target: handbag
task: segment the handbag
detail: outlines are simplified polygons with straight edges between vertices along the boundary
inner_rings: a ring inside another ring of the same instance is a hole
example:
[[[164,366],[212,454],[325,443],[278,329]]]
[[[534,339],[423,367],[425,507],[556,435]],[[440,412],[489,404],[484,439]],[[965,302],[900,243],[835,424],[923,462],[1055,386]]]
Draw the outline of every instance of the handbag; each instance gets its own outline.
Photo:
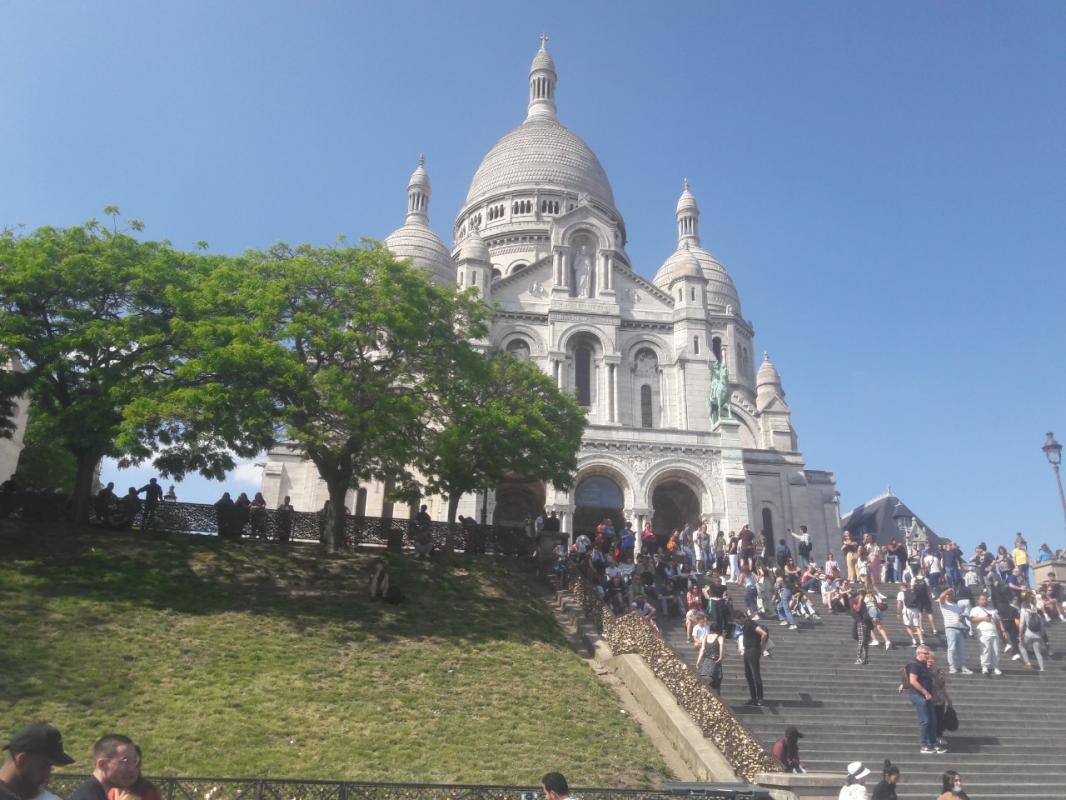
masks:
[[[959,720],[956,712],[952,704],[950,702],[944,712],[944,726],[945,730],[952,732],[956,731],[959,726]]]

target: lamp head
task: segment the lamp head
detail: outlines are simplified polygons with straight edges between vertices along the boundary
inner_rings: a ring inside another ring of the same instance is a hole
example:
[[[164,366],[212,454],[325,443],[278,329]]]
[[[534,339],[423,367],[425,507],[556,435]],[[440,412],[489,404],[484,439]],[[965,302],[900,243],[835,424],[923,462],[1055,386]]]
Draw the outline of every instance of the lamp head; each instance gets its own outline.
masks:
[[[1053,466],[1057,466],[1061,464],[1062,452],[1062,445],[1056,441],[1052,432],[1048,432],[1046,440],[1042,448],[1048,460]]]

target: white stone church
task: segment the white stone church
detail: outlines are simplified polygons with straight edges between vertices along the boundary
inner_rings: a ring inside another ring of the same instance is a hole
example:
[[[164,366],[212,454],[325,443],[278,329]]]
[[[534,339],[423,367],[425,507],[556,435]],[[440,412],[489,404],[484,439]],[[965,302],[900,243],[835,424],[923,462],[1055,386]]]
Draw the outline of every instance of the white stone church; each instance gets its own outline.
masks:
[[[603,167],[587,145],[556,118],[556,67],[543,39],[530,68],[528,113],[524,122],[502,137],[482,159],[452,230],[454,245],[450,250],[429,226],[430,182],[422,159],[409,180],[406,222],[384,240],[392,252],[428,270],[437,282],[472,287],[496,310],[487,345],[536,362],[590,411],[573,488],[562,492],[539,483],[508,482],[486,496],[464,497],[459,513],[502,523],[517,524],[543,508],[557,512],[567,533],[590,528],[605,515],[629,519],[638,531],[649,518],[658,533],[702,519],[729,532],[747,523],[781,538],[786,528],[809,527],[818,555],[838,545],[839,508],[833,473],[805,468],[778,371],[765,355],[756,371],[753,325],[744,317],[737,289],[726,269],[701,245],[698,202],[686,182],[676,208],[678,244],[649,282],[637,273],[626,251],[626,227]],[[329,495],[311,463],[282,446],[271,452],[263,476],[263,495],[273,505],[289,494],[298,510],[317,510]],[[407,517],[409,510],[386,503],[381,485],[353,491],[348,508],[358,515]],[[713,365],[728,367],[731,416],[712,422],[707,402]],[[427,499],[434,519],[445,519],[447,504],[442,498]]]

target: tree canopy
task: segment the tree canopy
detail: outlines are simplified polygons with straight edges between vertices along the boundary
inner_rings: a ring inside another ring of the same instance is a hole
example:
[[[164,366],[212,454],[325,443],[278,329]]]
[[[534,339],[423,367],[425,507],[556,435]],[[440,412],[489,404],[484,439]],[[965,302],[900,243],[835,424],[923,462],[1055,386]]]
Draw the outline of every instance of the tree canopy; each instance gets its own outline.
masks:
[[[333,512],[326,541],[335,548],[344,540],[343,506],[347,490],[371,478],[394,479],[401,486],[414,487],[412,471],[442,391],[468,347],[467,340],[482,333],[483,308],[472,296],[433,285],[424,272],[397,260],[380,244],[368,243],[358,247],[277,246],[265,251],[250,251],[218,268],[198,290],[201,312],[189,330],[187,360],[181,365],[175,390],[162,402],[143,404],[140,421],[145,432],[169,428],[174,445],[160,456],[167,462],[197,457],[195,431],[205,419],[226,420],[216,432],[220,444],[240,435],[247,441],[272,439],[285,442],[312,461],[328,489]]]
[[[458,503],[463,494],[494,487],[508,478],[538,479],[553,483],[560,488],[568,487],[576,469],[576,455],[585,425],[585,412],[570,395],[560,393],[551,378],[533,363],[499,352],[465,360],[441,398],[441,425],[429,433],[427,445],[421,452],[420,465],[428,490],[449,498],[448,522],[454,522]]]
[[[75,518],[85,519],[95,469],[104,455],[122,456],[126,450],[117,442],[127,408],[137,399],[151,394],[173,371],[176,361],[173,324],[178,300],[195,282],[198,265],[195,257],[174,250],[165,242],[141,241],[126,232],[91,222],[67,228],[44,227],[22,237],[6,230],[0,237],[0,348],[24,368],[0,371],[0,400],[9,408],[15,399],[28,394],[38,428],[74,457],[76,468],[72,505]],[[106,210],[117,220],[117,208]]]

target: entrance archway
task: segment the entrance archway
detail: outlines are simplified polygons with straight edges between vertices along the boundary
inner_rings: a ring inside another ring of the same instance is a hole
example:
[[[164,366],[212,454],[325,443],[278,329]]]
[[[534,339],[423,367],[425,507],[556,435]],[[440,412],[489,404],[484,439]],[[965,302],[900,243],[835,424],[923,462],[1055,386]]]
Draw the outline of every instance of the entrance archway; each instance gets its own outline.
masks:
[[[496,500],[493,516],[493,524],[512,527],[523,527],[528,519],[534,519],[543,511],[545,503],[545,486],[538,482],[508,481],[497,487],[495,495]]]
[[[624,493],[620,486],[611,478],[604,475],[590,475],[579,482],[575,490],[574,535],[585,533],[591,537],[597,526],[606,517],[610,517],[618,530],[623,520]]]
[[[674,529],[680,530],[686,523],[698,526],[701,511],[699,498],[690,486],[676,479],[671,479],[662,482],[655,488],[652,496],[653,514],[653,529],[661,542],[665,542]]]

